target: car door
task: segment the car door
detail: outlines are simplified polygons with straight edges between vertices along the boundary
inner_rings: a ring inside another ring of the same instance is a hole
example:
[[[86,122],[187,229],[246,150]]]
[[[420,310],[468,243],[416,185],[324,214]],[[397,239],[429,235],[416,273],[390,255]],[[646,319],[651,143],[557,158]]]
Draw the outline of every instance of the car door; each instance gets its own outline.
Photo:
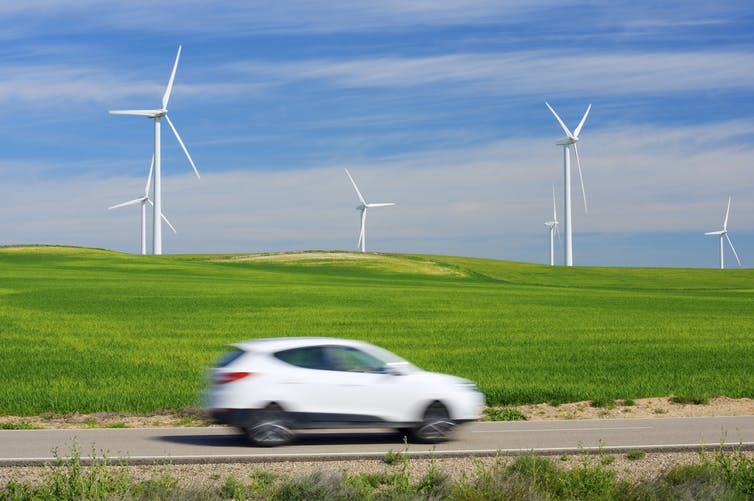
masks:
[[[376,417],[384,421],[399,421],[407,402],[411,400],[413,389],[404,377],[386,369],[384,362],[357,348],[346,346],[329,346],[324,349],[328,365],[334,372],[340,374],[334,380],[332,400],[337,400],[337,406],[347,414],[354,416]]]

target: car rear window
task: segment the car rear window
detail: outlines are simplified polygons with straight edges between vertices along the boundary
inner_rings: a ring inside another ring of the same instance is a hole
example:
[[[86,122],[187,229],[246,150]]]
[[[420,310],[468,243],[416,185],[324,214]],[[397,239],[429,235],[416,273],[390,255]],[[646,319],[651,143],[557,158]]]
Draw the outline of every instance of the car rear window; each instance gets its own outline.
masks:
[[[224,353],[217,361],[215,366],[220,368],[227,366],[245,354],[246,352],[238,348],[234,348]]]

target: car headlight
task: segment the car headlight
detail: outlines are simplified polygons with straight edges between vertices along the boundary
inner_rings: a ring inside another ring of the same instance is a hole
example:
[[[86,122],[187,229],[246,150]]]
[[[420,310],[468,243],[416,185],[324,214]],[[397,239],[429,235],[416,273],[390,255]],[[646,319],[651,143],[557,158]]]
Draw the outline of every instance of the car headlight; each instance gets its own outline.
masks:
[[[476,385],[472,382],[468,381],[467,382],[463,382],[459,383],[459,387],[465,390],[480,393],[480,391]]]

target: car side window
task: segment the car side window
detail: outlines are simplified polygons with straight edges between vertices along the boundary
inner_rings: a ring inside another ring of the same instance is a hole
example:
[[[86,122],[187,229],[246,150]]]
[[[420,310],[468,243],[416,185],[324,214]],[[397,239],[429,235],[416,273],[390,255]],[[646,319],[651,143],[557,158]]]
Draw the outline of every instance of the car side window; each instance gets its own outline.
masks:
[[[355,348],[338,346],[325,347],[327,361],[332,370],[352,372],[383,372],[385,367],[385,363],[371,355]]]
[[[297,348],[282,351],[274,354],[275,358],[294,366],[308,369],[325,370],[332,370],[326,360],[323,347],[314,346],[316,347]]]

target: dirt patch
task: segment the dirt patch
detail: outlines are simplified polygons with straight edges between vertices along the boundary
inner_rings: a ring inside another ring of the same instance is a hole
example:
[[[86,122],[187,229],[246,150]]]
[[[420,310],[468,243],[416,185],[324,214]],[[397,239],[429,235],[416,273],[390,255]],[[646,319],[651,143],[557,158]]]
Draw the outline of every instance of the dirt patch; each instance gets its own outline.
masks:
[[[355,260],[372,259],[384,257],[376,254],[348,252],[302,252],[300,253],[284,253],[262,254],[234,256],[228,259],[235,261],[247,261],[270,260],[286,261],[323,260],[337,260],[350,259]]]
[[[531,405],[525,405],[514,407],[530,420],[577,419],[600,419],[683,417],[722,416],[754,415],[754,400],[747,398],[733,399],[721,396],[711,398],[707,404],[681,404],[673,403],[669,397],[646,398],[634,400],[631,406],[621,399],[605,403],[600,406],[595,406],[589,401],[562,404],[555,406],[547,403]]]
[[[461,271],[435,261],[417,258],[417,259],[378,253],[312,251],[314,252],[274,253],[255,254],[234,256],[215,260],[217,262],[273,262],[287,264],[297,264],[305,266],[315,266],[328,265],[334,262],[361,261],[360,265],[370,269],[394,273],[412,273],[426,275],[439,275],[466,276]]]
[[[100,413],[82,414],[78,413],[64,414],[45,414],[38,416],[0,416],[0,429],[55,429],[72,428],[76,429],[97,428],[143,428],[197,426],[211,426],[212,424],[203,411],[197,408],[188,408],[168,411],[141,415],[124,413]]]

